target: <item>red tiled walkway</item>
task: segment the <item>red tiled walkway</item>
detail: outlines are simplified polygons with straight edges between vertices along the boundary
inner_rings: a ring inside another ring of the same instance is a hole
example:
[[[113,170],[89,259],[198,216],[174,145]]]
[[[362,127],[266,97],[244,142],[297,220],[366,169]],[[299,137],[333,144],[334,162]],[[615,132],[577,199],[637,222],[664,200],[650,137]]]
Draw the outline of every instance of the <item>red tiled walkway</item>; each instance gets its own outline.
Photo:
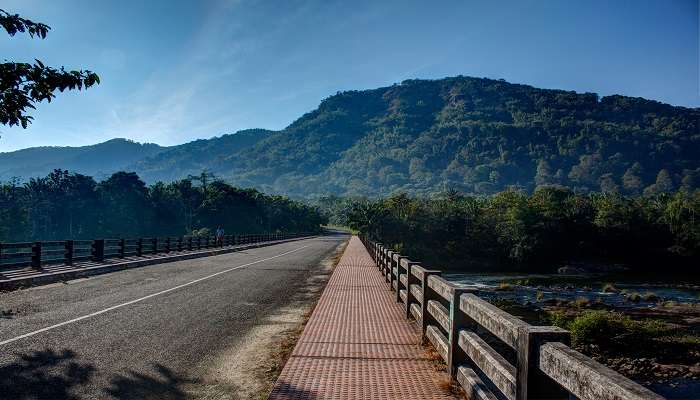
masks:
[[[353,237],[335,270],[290,358],[281,373],[269,398],[274,400],[291,399],[454,399],[452,395],[440,384],[449,380],[447,374],[436,371],[420,345],[420,330],[417,325],[406,320],[404,309],[396,302],[382,276],[358,237]]]

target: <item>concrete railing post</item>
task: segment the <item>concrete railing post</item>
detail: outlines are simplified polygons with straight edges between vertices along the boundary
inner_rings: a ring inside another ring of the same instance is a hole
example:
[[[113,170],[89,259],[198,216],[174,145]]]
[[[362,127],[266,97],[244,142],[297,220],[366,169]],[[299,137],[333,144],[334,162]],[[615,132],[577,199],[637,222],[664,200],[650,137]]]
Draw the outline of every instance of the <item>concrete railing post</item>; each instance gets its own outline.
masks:
[[[42,256],[41,258],[42,248],[42,243],[39,241],[37,241],[32,244],[31,249],[31,267],[34,268],[39,269],[41,268],[41,264]]]
[[[95,239],[92,243],[91,250],[92,260],[97,262],[101,262],[104,261],[104,246],[105,242],[104,239]]]
[[[396,265],[396,302],[399,303],[401,302],[400,292],[401,290],[401,283],[400,278],[402,265],[401,267],[401,261],[404,259],[408,259],[407,257],[396,254],[399,257],[392,257],[392,261],[395,258],[396,260],[394,261]]]
[[[64,244],[64,257],[66,265],[72,265],[73,261],[74,249],[74,244],[73,240],[66,240]]]
[[[421,284],[423,296],[423,301],[421,305],[421,313],[422,319],[421,321],[422,337],[425,338],[427,328],[431,321],[433,321],[428,310],[428,304],[429,300],[439,300],[440,296],[431,289],[428,285],[428,278],[433,275],[437,276],[441,276],[441,271],[435,270],[425,270],[423,278]]]
[[[125,258],[126,248],[125,250],[126,245],[125,240],[126,239],[122,238],[120,239],[119,240],[119,258]]]
[[[551,326],[532,326],[528,325],[521,327],[518,331],[518,336],[516,352],[517,359],[516,366],[516,400],[526,400],[540,398],[566,398],[569,393],[556,385],[552,385],[548,378],[541,373],[538,368],[539,346],[546,342],[561,342],[568,345],[570,342],[570,333],[562,329]]]
[[[384,259],[384,265],[386,280],[389,284],[390,290],[393,290],[393,278],[392,263],[393,263],[392,259],[394,252],[393,250],[385,250],[383,255]]]
[[[407,283],[406,287],[407,295],[405,307],[406,314],[406,318],[410,320],[411,316],[410,307],[413,302],[414,304],[417,300],[411,291],[411,285],[420,283],[419,279],[412,275],[412,266],[420,266],[420,262],[415,262],[409,261],[407,267]]]
[[[449,348],[447,364],[451,377],[454,377],[457,371],[457,367],[467,359],[466,355],[459,345],[459,331],[463,329],[469,329],[474,330],[475,326],[473,321],[464,313],[460,309],[460,301],[462,294],[469,293],[475,293],[478,291],[473,288],[454,288],[450,300],[449,311],[450,329],[448,333]]]

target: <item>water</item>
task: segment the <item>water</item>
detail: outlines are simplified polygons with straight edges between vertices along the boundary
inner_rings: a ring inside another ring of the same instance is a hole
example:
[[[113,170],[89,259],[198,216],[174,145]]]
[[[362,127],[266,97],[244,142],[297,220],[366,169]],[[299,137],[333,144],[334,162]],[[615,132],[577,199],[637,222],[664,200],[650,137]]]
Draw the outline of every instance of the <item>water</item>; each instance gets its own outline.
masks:
[[[554,274],[477,273],[447,273],[442,276],[446,279],[457,283],[476,286],[484,290],[484,296],[516,301],[522,304],[534,303],[557,299],[570,301],[582,298],[592,301],[598,301],[610,306],[621,308],[643,308],[655,306],[660,302],[672,301],[679,303],[700,304],[700,286],[692,281],[685,281],[667,275],[663,278],[628,274],[624,275],[618,274],[569,276]],[[611,282],[618,291],[617,293],[605,293],[602,287]],[[637,293],[642,297],[638,302],[630,301],[624,294]],[[499,290],[502,284],[510,284],[509,290]]]

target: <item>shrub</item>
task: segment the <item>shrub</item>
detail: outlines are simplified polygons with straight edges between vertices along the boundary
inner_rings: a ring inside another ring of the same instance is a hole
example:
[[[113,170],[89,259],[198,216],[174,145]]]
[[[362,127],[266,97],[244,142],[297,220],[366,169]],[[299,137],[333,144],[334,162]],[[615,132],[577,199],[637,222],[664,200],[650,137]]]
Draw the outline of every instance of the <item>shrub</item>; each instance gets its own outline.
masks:
[[[660,297],[654,293],[652,292],[648,292],[643,295],[643,300],[649,302],[656,302],[660,300]]]
[[[572,320],[566,327],[571,332],[572,344],[575,346],[596,345],[604,352],[616,352],[622,350],[640,351],[640,349],[649,348],[648,344],[654,339],[668,334],[671,330],[659,320],[647,320],[637,321],[620,313],[598,310],[587,310]]]
[[[636,292],[632,292],[627,296],[627,300],[631,301],[632,302],[637,303],[641,300],[641,296],[640,294]]]
[[[569,329],[569,326],[572,320],[572,318],[562,311],[552,311],[548,313],[547,318],[549,324],[565,329]]]
[[[611,283],[607,283],[603,286],[602,291],[605,293],[617,293],[620,291]]]
[[[586,307],[590,305],[590,300],[584,297],[577,297],[574,301],[574,305],[577,307],[581,308],[582,307]]]
[[[505,282],[501,282],[497,290],[502,291],[510,291],[514,290],[514,288],[512,284]]]
[[[621,331],[624,326],[623,320],[625,317],[618,313],[612,313],[604,311],[585,311],[571,322],[568,327],[571,332],[572,343],[576,346],[587,345],[597,345],[602,347],[610,344],[613,337]]]

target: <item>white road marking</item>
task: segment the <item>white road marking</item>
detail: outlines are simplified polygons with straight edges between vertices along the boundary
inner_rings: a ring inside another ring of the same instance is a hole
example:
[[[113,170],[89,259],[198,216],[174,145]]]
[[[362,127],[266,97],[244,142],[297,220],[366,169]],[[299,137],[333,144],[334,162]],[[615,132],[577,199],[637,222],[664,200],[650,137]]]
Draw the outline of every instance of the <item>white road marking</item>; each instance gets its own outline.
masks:
[[[120,304],[95,312],[53,325],[31,332],[9,339],[0,342],[0,346],[4,345],[54,329],[100,315],[116,309],[140,302],[151,298],[177,290],[214,277],[223,274],[242,268],[259,263],[287,255],[309,247],[309,244],[290,251],[271,257],[244,264],[203,277],[168,289]]]

